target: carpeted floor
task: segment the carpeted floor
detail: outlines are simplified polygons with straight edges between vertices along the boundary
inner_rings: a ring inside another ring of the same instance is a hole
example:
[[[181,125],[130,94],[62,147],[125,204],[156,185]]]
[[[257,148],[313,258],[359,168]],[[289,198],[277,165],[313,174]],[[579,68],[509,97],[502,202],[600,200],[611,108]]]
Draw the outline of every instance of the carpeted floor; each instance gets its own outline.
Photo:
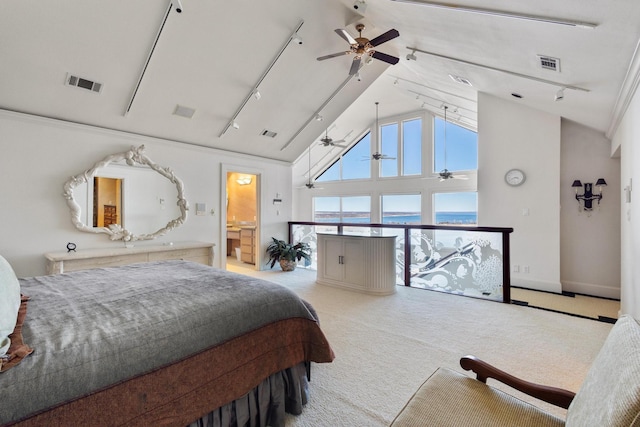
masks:
[[[591,363],[611,328],[611,324],[549,311],[398,286],[396,294],[389,296],[373,296],[316,284],[316,272],[299,268],[292,272],[285,273],[279,270],[259,271],[228,265],[230,270],[260,277],[286,286],[311,303],[317,310],[322,328],[336,353],[336,360],[330,364],[314,364],[312,368],[311,399],[300,416],[288,416],[287,427],[387,426],[424,380],[441,365],[463,372],[458,363],[460,356],[472,354],[527,380],[577,391]],[[537,401],[540,406],[563,418],[565,411]],[[530,402],[536,401],[494,382],[494,385]]]

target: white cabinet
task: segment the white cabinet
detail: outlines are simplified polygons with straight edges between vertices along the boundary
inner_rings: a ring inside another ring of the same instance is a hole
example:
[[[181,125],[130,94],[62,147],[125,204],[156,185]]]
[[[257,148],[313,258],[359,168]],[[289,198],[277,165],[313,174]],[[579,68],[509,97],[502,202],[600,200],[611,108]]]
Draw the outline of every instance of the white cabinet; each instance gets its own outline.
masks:
[[[355,236],[318,233],[317,238],[318,247],[317,260],[318,264],[317,283],[350,289],[372,294],[383,295],[393,294],[396,290],[395,263],[395,242],[396,236]]]
[[[182,260],[196,262],[212,266],[214,254],[214,244],[202,242],[180,242],[170,245],[138,246],[127,248],[122,247],[112,248],[78,250],[78,252],[56,252],[44,254],[47,260],[47,274],[57,274],[66,272],[96,268],[119,266],[140,262],[146,262],[166,260]]]

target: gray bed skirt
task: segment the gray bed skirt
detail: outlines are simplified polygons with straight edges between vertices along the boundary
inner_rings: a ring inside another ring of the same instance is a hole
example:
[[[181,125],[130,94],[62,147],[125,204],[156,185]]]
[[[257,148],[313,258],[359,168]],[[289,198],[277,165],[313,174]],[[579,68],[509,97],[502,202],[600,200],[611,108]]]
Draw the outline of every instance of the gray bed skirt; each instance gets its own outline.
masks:
[[[305,363],[301,363],[293,367],[286,369],[270,376],[244,396],[211,412],[187,426],[191,427],[284,427],[285,412],[298,415],[302,412],[302,406],[307,403],[309,395],[307,372]]]

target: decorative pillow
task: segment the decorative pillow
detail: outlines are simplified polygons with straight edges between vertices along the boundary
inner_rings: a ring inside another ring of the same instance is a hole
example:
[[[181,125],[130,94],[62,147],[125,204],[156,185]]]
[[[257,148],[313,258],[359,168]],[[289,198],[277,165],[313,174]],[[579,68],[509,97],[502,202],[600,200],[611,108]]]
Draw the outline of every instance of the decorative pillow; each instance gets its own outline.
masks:
[[[10,345],[10,340],[9,335],[13,333],[16,324],[18,312],[21,303],[20,288],[19,282],[10,264],[0,255],[0,357],[5,356]]]
[[[24,358],[33,352],[33,349],[24,343],[22,335],[22,326],[26,317],[27,307],[27,302],[30,298],[21,294],[21,302],[17,318],[15,329],[9,337],[10,341],[10,346],[6,355],[0,358],[0,373],[5,371],[21,362],[23,358]]]

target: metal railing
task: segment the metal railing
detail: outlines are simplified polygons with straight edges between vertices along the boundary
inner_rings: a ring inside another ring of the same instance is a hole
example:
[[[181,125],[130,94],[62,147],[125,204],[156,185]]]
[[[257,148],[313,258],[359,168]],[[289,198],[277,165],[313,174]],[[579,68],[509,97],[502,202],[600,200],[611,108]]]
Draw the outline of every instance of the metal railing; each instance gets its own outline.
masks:
[[[510,302],[510,281],[509,236],[514,228],[465,226],[401,224],[373,224],[351,223],[309,222],[290,221],[289,226],[289,242],[307,242],[312,250],[312,260],[306,267],[316,269],[317,233],[356,235],[396,235],[396,284],[506,302]]]

